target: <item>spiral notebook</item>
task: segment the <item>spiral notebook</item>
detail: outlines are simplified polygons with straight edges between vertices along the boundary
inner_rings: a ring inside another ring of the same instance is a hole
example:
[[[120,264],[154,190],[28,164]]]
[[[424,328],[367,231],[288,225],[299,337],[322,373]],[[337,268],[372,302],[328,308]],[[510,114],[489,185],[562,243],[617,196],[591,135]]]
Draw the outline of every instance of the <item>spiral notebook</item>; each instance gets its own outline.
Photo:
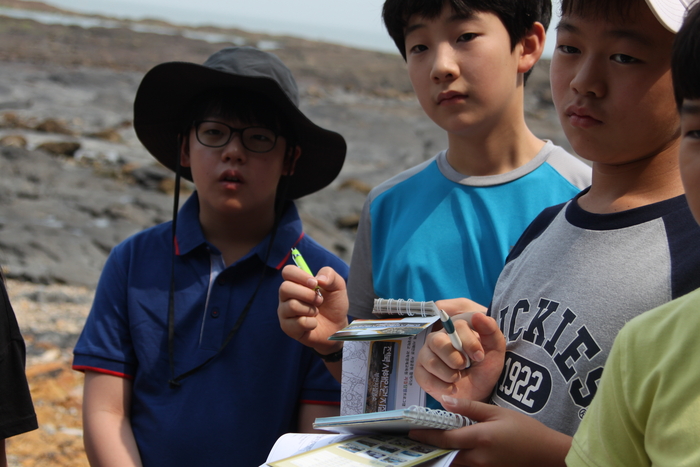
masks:
[[[475,422],[462,415],[442,410],[413,405],[407,408],[380,412],[321,418],[316,418],[313,428],[340,433],[359,434],[405,434],[412,429],[440,429],[444,430],[455,429],[471,425]]]
[[[333,334],[329,339],[346,341],[355,340],[382,340],[412,336],[420,333],[429,327],[439,319],[439,310],[433,301],[418,301],[398,299],[385,299],[379,298],[374,300],[374,306],[372,312],[378,318],[372,320],[356,319],[349,325]]]
[[[415,301],[411,299],[388,299],[379,298],[375,299],[372,313],[376,315],[395,315],[412,317],[415,316],[425,317],[432,316],[439,316],[439,310],[433,301]]]

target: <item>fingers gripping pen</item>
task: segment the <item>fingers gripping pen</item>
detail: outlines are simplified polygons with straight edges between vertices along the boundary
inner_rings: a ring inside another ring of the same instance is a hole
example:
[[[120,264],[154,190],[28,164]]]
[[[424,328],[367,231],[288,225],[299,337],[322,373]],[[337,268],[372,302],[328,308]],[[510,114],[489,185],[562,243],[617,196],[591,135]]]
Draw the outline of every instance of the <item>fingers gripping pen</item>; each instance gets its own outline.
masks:
[[[313,276],[314,276],[298,249],[292,247],[291,251],[291,255],[292,259],[297,266],[305,272]],[[317,285],[314,290],[319,297],[323,297],[320,291],[320,286]]]
[[[459,337],[455,331],[454,325],[450,317],[444,310],[440,310],[440,319],[447,333],[454,348],[460,352],[466,359],[466,364],[465,369],[471,367],[471,361],[469,357],[463,348],[462,343]]]

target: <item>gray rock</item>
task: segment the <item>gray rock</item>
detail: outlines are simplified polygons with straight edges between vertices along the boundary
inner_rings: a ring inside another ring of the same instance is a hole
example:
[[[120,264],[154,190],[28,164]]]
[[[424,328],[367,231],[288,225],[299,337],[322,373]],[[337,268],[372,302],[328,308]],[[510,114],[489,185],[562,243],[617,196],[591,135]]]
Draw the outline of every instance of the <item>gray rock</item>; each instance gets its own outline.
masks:
[[[0,199],[0,261],[9,277],[40,283],[56,283],[95,286],[106,257],[113,246],[130,235],[168,219],[170,208],[170,196],[98,175],[92,167],[83,166],[71,160],[62,160],[47,156],[44,152],[11,147],[0,148],[0,171],[4,178]]]
[[[67,156],[71,157],[79,150],[81,146],[79,142],[69,141],[49,141],[39,145],[37,149],[42,150],[54,155],[63,156]]]
[[[4,146],[8,146],[22,148],[27,148],[27,140],[21,135],[8,135],[0,138],[0,145]]]
[[[0,262],[9,277],[45,284],[53,283],[95,286],[107,255],[116,244],[136,232],[171,219],[173,173],[158,164],[143,148],[129,124],[132,118],[130,105],[142,73],[83,67],[72,71],[48,64],[43,66],[9,62],[0,67],[3,101],[32,100],[32,107],[5,113],[0,136],[17,135],[26,139],[28,148],[0,146],[0,172],[4,180],[0,187]],[[425,116],[415,99],[403,93],[350,92],[344,87],[329,87],[301,77],[302,109],[315,123],[343,134],[348,144],[346,163],[338,178],[327,188],[297,201],[306,232],[349,263],[351,257],[357,223],[366,195],[370,189],[388,178],[431,157],[447,145],[446,134]],[[551,105],[545,62],[536,68],[527,85],[526,109],[528,122],[536,134],[560,144],[566,144]],[[51,120],[64,123],[62,127],[78,134],[72,141],[61,140],[59,134],[35,132],[36,123]],[[47,141],[73,146],[54,151],[76,157],[54,157],[36,148],[47,148]],[[191,184],[184,184],[182,202],[192,188]]]

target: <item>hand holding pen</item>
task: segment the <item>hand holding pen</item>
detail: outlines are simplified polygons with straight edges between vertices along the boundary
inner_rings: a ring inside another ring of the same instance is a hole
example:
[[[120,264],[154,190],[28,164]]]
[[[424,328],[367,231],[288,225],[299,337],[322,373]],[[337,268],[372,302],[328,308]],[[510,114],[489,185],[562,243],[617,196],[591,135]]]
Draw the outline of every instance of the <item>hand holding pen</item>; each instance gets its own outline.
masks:
[[[321,355],[328,356],[335,353],[342,347],[342,343],[327,339],[334,333],[348,325],[348,300],[343,271],[338,272],[328,265],[319,270],[316,277],[310,278],[311,273],[307,263],[299,261],[298,250],[293,256],[299,266],[289,264],[283,268],[281,273],[284,280],[280,286],[279,295],[278,317],[282,331],[288,336],[313,349]],[[328,368],[336,378],[340,379],[340,365],[335,364]],[[323,288],[323,296],[319,296],[321,287]],[[306,268],[304,272],[302,265]]]
[[[414,376],[421,387],[439,402],[443,396],[476,401],[488,401],[503,369],[505,353],[505,339],[496,321],[482,312],[464,310],[479,309],[477,304],[465,299],[450,299],[436,302],[438,309],[447,310],[445,314],[440,313],[446,332],[434,332],[429,334],[418,355]],[[444,315],[450,313],[449,317]]]

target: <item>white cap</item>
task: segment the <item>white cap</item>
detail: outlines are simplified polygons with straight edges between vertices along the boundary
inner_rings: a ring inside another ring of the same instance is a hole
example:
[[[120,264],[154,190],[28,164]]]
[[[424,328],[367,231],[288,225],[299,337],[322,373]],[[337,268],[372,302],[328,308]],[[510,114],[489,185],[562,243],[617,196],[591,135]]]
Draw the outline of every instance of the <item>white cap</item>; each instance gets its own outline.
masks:
[[[677,33],[681,26],[688,9],[697,0],[646,0],[653,13],[662,25],[672,32]]]

